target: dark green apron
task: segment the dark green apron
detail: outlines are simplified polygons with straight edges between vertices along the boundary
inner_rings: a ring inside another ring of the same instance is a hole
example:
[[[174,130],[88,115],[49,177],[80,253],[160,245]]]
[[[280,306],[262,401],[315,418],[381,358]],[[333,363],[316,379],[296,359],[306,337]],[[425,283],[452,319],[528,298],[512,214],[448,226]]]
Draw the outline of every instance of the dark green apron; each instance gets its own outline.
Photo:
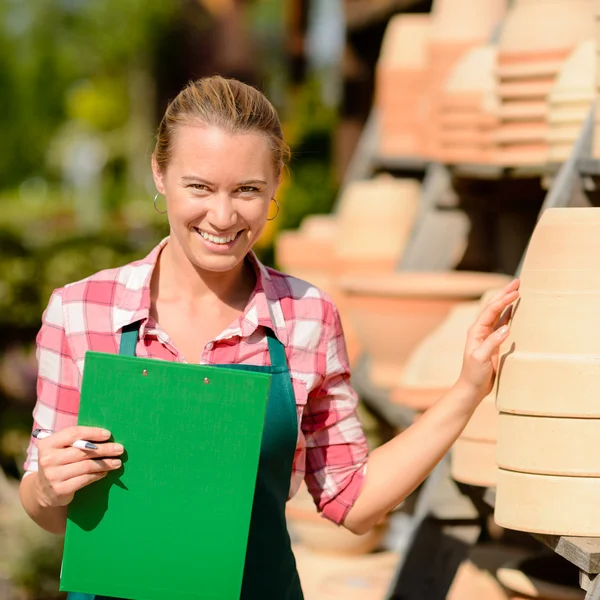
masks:
[[[289,489],[298,433],[296,404],[284,347],[271,330],[267,329],[268,343],[272,367],[263,367],[238,364],[216,365],[217,366],[271,374],[271,386],[261,447],[260,459],[253,505],[242,587],[241,600],[304,600],[286,523],[285,510]],[[123,329],[119,354],[134,357],[140,323],[135,323]],[[105,597],[78,593],[70,593],[67,600],[105,600]],[[198,599],[202,598],[201,582],[199,582]]]

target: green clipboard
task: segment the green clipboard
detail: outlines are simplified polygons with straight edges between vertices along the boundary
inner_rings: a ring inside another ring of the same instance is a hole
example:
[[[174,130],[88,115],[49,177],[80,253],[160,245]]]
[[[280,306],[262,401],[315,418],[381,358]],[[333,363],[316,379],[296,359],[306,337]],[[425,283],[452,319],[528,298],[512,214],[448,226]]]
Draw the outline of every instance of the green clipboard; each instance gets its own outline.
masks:
[[[214,599],[237,600],[240,595],[247,542],[271,375],[212,366],[191,365],[93,352],[86,353],[78,424],[108,428],[125,449],[122,468],[77,493],[68,510],[60,590],[140,600]]]

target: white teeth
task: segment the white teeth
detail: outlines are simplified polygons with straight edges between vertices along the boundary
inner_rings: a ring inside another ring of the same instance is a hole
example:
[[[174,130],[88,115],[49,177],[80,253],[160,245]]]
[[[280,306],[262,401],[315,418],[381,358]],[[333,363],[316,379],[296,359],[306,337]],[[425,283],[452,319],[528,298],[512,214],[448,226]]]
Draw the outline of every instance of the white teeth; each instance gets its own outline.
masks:
[[[217,244],[224,244],[228,243],[232,241],[236,238],[237,234],[234,234],[230,236],[224,237],[218,237],[200,230],[197,230],[202,237],[207,240]]]

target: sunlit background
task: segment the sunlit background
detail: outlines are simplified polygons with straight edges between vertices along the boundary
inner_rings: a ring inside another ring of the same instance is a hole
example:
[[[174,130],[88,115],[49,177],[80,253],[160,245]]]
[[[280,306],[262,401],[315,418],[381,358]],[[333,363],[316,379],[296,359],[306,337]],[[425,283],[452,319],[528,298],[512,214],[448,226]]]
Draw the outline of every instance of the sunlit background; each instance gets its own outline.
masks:
[[[18,491],[36,396],[35,337],[51,292],[57,287],[144,256],[168,231],[167,217],[154,211],[150,163],[155,130],[169,100],[190,80],[214,74],[237,78],[264,91],[278,109],[293,156],[276,197],[281,209],[254,248],[264,263],[309,280],[329,293],[340,309],[363,424],[372,449],[407,427],[454,383],[460,371],[465,332],[487,294],[516,272],[555,174],[570,157],[598,94],[599,4],[591,0],[0,0],[0,600],[56,600],[63,539],[43,532],[26,517],[20,505]],[[320,518],[305,487],[288,505],[287,515],[307,600],[383,600],[406,547],[409,517],[420,496],[412,496],[365,537],[356,536]],[[490,395],[457,443],[435,502],[447,519],[470,523],[469,544],[502,561],[525,555],[532,538],[516,540],[458,491],[455,482],[480,488],[494,487],[497,411]],[[522,590],[505,591],[491,568],[463,560],[448,596],[449,600],[506,600]],[[596,130],[594,155],[600,159],[600,122],[597,117]]]

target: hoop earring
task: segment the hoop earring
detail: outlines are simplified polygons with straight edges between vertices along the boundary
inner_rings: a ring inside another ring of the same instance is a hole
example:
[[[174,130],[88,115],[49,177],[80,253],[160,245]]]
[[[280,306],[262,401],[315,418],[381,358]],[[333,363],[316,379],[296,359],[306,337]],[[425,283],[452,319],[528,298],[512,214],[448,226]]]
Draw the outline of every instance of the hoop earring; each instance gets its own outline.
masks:
[[[267,221],[271,221],[277,218],[278,215],[280,211],[280,207],[276,199],[274,198],[270,199],[274,202],[275,202],[277,208],[277,212],[274,217],[267,218]]]
[[[164,211],[162,211],[158,210],[156,202],[159,195],[161,195],[159,191],[155,196],[153,202],[155,211],[159,214],[166,214],[167,212],[166,208]]]

